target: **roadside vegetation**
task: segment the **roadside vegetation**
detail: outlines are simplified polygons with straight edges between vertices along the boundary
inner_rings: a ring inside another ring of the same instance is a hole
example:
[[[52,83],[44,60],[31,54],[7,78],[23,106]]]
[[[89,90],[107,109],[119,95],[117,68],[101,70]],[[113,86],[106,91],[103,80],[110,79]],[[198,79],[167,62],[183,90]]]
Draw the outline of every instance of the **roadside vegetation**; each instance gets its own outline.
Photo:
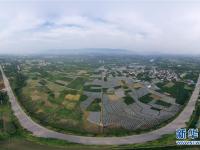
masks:
[[[182,105],[186,103],[190,97],[193,90],[193,87],[190,88],[192,89],[186,89],[185,86],[186,84],[182,82],[175,82],[174,85],[169,87],[170,86],[166,86],[165,87],[166,83],[158,83],[157,85],[160,89],[159,91],[161,92],[165,92],[170,94],[172,97],[176,98],[176,103],[180,104]]]
[[[200,127],[197,126],[198,122],[200,119],[200,102],[197,102],[195,109],[193,112],[192,116],[190,120],[187,124],[188,124],[188,129],[191,128],[200,128]],[[200,140],[200,137],[199,138]]]
[[[12,114],[12,112],[10,108],[10,102],[9,104],[7,93],[3,90],[4,86],[1,86],[0,91],[0,141],[6,139],[10,138],[9,137],[14,135],[17,134],[18,130],[14,120],[14,118]],[[2,82],[2,76],[0,76],[0,82]]]

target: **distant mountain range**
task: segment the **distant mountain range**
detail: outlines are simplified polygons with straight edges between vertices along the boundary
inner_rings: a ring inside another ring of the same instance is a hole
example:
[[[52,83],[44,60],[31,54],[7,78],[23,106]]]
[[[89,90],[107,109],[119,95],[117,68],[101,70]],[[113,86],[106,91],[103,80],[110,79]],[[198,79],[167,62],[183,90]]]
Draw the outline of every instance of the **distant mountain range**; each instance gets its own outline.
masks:
[[[135,54],[134,52],[129,50],[123,49],[118,49],[102,48],[85,48],[81,49],[55,49],[42,51],[39,53],[46,54],[55,54],[59,55],[68,54]]]
[[[124,55],[122,54],[129,55],[175,55],[173,54],[163,53],[162,51],[158,52],[159,51],[144,51],[130,50],[126,49],[108,48],[81,48],[77,49],[50,49],[44,50],[30,51],[26,53],[17,53],[20,54],[27,55],[25,54],[41,55],[75,55],[85,55],[83,54],[90,55]],[[13,54],[15,54],[14,52]]]

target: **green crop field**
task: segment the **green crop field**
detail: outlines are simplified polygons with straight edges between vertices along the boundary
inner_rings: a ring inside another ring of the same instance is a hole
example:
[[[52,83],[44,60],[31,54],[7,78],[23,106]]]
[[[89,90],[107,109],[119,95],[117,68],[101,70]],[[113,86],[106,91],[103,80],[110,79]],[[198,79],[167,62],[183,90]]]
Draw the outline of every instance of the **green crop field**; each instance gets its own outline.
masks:
[[[156,100],[155,104],[162,105],[163,106],[170,107],[171,105],[171,104],[160,100]]]
[[[176,102],[179,104],[182,104],[183,105],[189,98],[191,94],[193,88],[189,89],[190,90],[186,89],[185,88],[185,83],[181,82],[176,82],[173,86],[169,87],[165,86],[162,85],[164,84],[157,84],[161,90],[161,92],[166,92],[170,94],[175,98],[176,98]]]
[[[153,99],[150,95],[152,94],[148,94],[144,96],[139,99],[140,101],[147,104],[148,103],[152,101]]]
[[[101,99],[95,99],[90,105],[87,109],[87,111],[101,111],[101,109],[100,105]]]
[[[124,97],[124,102],[128,105],[134,103],[134,99],[130,96],[128,95]]]

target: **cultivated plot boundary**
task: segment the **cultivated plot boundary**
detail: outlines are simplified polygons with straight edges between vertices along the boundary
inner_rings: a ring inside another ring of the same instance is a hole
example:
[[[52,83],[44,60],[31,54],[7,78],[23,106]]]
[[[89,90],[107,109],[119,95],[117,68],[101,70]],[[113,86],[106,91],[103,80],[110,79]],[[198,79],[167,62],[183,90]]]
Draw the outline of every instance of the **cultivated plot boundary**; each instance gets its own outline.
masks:
[[[199,77],[194,90],[188,103],[180,114],[171,122],[165,126],[159,129],[145,133],[134,135],[119,137],[92,137],[73,135],[61,133],[48,129],[40,125],[32,120],[24,111],[21,107],[14,94],[11,88],[8,80],[4,73],[4,72],[1,66],[0,67],[0,68],[3,78],[6,90],[8,94],[12,109],[14,114],[17,118],[22,127],[31,132],[34,136],[38,137],[49,138],[64,140],[76,143],[91,145],[114,145],[131,144],[142,143],[155,140],[161,138],[163,135],[170,134],[174,133],[176,129],[186,127],[186,123],[189,122],[191,116],[195,108],[196,103],[198,99],[200,88],[200,75]]]

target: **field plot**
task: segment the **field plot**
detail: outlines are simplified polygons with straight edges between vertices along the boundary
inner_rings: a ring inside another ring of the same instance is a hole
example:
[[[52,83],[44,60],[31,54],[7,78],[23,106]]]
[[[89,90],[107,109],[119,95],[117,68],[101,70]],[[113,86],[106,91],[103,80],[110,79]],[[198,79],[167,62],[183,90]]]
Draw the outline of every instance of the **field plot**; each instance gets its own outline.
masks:
[[[183,104],[187,102],[194,87],[186,82],[188,80],[178,79],[178,75],[170,70],[155,70],[155,66],[150,69],[143,65],[131,64],[130,66],[126,64],[125,65],[109,63],[105,64],[97,63],[96,59],[85,59],[86,62],[70,58],[66,59],[60,59],[29,59],[22,61],[25,63],[20,64],[20,70],[16,71],[17,75],[13,73],[8,74],[10,78],[14,90],[19,100],[28,114],[41,124],[59,131],[80,134],[116,134],[124,130],[128,131],[147,130],[160,125],[172,118],[183,108]],[[2,125],[2,120],[0,120],[0,128]],[[163,74],[167,71],[167,75]],[[170,79],[167,78],[171,75]]]

